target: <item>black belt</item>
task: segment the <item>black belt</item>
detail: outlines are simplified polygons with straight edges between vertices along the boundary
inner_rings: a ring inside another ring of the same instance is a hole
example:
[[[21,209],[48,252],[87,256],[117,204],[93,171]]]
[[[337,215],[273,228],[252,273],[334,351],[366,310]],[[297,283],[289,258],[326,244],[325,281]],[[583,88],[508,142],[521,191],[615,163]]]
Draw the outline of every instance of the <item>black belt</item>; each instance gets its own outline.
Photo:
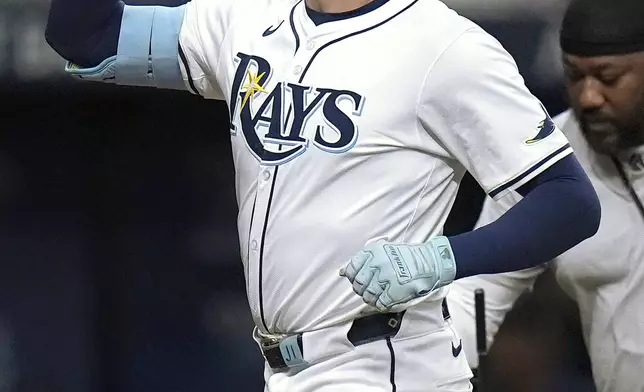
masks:
[[[374,314],[354,320],[350,329],[347,334],[347,338],[355,347],[364,344],[394,336],[398,333],[405,311],[394,313],[378,313]],[[287,367],[286,362],[279,345],[279,342],[274,341],[269,344],[261,344],[263,354],[269,366],[274,369],[281,369]],[[442,313],[445,320],[450,318],[449,310],[445,299],[443,299],[442,306]],[[296,338],[300,351],[303,356],[302,334],[300,333]]]

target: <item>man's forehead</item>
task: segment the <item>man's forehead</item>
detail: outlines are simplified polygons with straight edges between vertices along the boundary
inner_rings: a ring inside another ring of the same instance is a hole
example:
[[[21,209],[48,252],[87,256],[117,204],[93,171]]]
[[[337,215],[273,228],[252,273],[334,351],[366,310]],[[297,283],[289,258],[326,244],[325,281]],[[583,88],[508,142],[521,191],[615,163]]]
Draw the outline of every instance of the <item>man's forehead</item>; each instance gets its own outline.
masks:
[[[636,66],[644,66],[644,52],[641,52],[622,54],[595,56],[585,56],[570,54],[563,52],[562,56],[564,65],[568,66],[590,68],[597,70],[620,67],[620,68]]]

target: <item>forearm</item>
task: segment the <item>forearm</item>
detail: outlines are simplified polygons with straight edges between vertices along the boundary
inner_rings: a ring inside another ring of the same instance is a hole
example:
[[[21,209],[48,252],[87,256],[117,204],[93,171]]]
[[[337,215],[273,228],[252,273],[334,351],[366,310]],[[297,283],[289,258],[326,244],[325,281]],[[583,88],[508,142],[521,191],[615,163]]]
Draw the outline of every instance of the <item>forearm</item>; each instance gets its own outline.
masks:
[[[562,169],[565,174],[548,178],[548,173],[544,172],[538,180],[527,184],[519,190],[525,196],[522,200],[497,220],[476,230],[449,238],[457,266],[456,279],[474,275],[499,273],[520,270],[536,266],[549,261],[595,233],[599,227],[600,212],[599,201],[592,185],[574,157],[569,156],[548,170],[554,172]]]
[[[91,67],[97,65],[109,57],[116,55],[124,4],[121,0],[52,0],[46,30],[46,38],[51,47],[55,50],[64,58],[83,67]]]

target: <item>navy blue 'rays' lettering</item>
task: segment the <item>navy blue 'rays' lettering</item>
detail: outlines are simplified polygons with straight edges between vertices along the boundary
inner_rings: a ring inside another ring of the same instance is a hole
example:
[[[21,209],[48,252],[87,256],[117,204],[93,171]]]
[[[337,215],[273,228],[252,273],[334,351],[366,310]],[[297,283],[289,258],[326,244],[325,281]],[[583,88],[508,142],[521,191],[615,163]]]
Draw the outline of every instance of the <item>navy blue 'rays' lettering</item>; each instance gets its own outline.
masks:
[[[293,115],[294,115],[289,134],[285,135],[281,133],[273,132],[274,128],[270,128],[268,133],[263,141],[277,144],[290,145],[301,144],[306,145],[308,141],[300,136],[305,120],[322,100],[325,94],[318,94],[311,103],[306,105],[304,101],[306,92],[312,90],[308,87],[302,86],[290,83],[285,88],[286,92],[290,92],[292,99]],[[282,86],[280,85],[275,90]],[[276,127],[274,129],[280,129]]]
[[[339,153],[344,152],[353,147],[357,138],[357,130],[354,124],[348,116],[338,108],[338,103],[345,99],[352,100],[354,113],[357,114],[361,111],[362,97],[356,93],[346,90],[317,89],[321,92],[329,93],[323,107],[323,115],[325,119],[329,120],[329,124],[340,136],[338,140],[334,142],[330,142],[324,139],[319,125],[313,142],[324,151]]]
[[[297,84],[280,82],[271,90],[267,90],[272,73],[270,65],[264,58],[239,53],[235,60],[238,64],[232,87],[230,108],[231,134],[236,135],[235,115],[239,115],[239,124],[247,145],[255,157],[265,165],[278,165],[288,162],[306,151],[310,143],[303,135],[312,117],[316,114],[315,132],[307,133],[313,135],[313,144],[321,150],[331,153],[343,153],[352,148],[357,140],[358,129],[351,117],[343,112],[339,106],[343,101],[350,101],[353,116],[360,116],[364,101],[362,96],[352,91],[310,87]],[[259,108],[253,109],[252,100],[260,97],[264,99]],[[260,138],[258,129],[268,129],[264,136]],[[266,149],[271,144],[281,148]]]

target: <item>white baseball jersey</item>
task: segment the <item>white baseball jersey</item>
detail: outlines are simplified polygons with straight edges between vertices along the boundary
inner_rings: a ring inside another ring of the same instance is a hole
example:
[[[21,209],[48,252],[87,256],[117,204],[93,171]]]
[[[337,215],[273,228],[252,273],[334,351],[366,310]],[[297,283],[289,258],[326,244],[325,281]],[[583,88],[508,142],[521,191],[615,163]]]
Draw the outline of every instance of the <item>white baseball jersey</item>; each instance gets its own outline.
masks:
[[[265,333],[289,333],[316,330],[349,320],[366,311],[373,313],[337,271],[372,238],[385,235],[392,241],[423,242],[441,233],[464,171],[469,170],[488,193],[498,197],[519,186],[571,152],[565,137],[550,121],[541,103],[527,90],[512,58],[495,39],[436,0],[393,0],[365,14],[316,26],[308,15],[303,1],[237,0],[193,0],[187,7],[180,38],[183,75],[189,88],[203,97],[226,100],[230,111],[230,129],[239,209],[238,228],[250,307],[258,328]],[[445,297],[442,289],[426,298],[430,303]],[[422,312],[422,303],[412,308]]]
[[[563,289],[578,303],[584,336],[590,354],[595,381],[599,391],[644,391],[644,377],[640,374],[644,361],[644,220],[610,158],[596,153],[588,146],[573,115],[568,110],[554,119],[566,136],[596,189],[602,208],[602,216],[598,233],[555,259],[551,264]],[[488,340],[492,339],[505,315],[519,295],[532,285],[542,269],[538,268],[514,273],[472,277],[458,281],[451,285],[448,301],[455,325],[465,340],[465,349],[471,366],[477,366],[474,323],[473,291],[478,287],[485,288],[488,304]],[[642,159],[644,148],[623,154],[622,164],[630,181],[640,198],[644,200],[644,163]],[[520,195],[513,192],[497,202],[486,200],[478,226],[495,220],[520,199]]]

